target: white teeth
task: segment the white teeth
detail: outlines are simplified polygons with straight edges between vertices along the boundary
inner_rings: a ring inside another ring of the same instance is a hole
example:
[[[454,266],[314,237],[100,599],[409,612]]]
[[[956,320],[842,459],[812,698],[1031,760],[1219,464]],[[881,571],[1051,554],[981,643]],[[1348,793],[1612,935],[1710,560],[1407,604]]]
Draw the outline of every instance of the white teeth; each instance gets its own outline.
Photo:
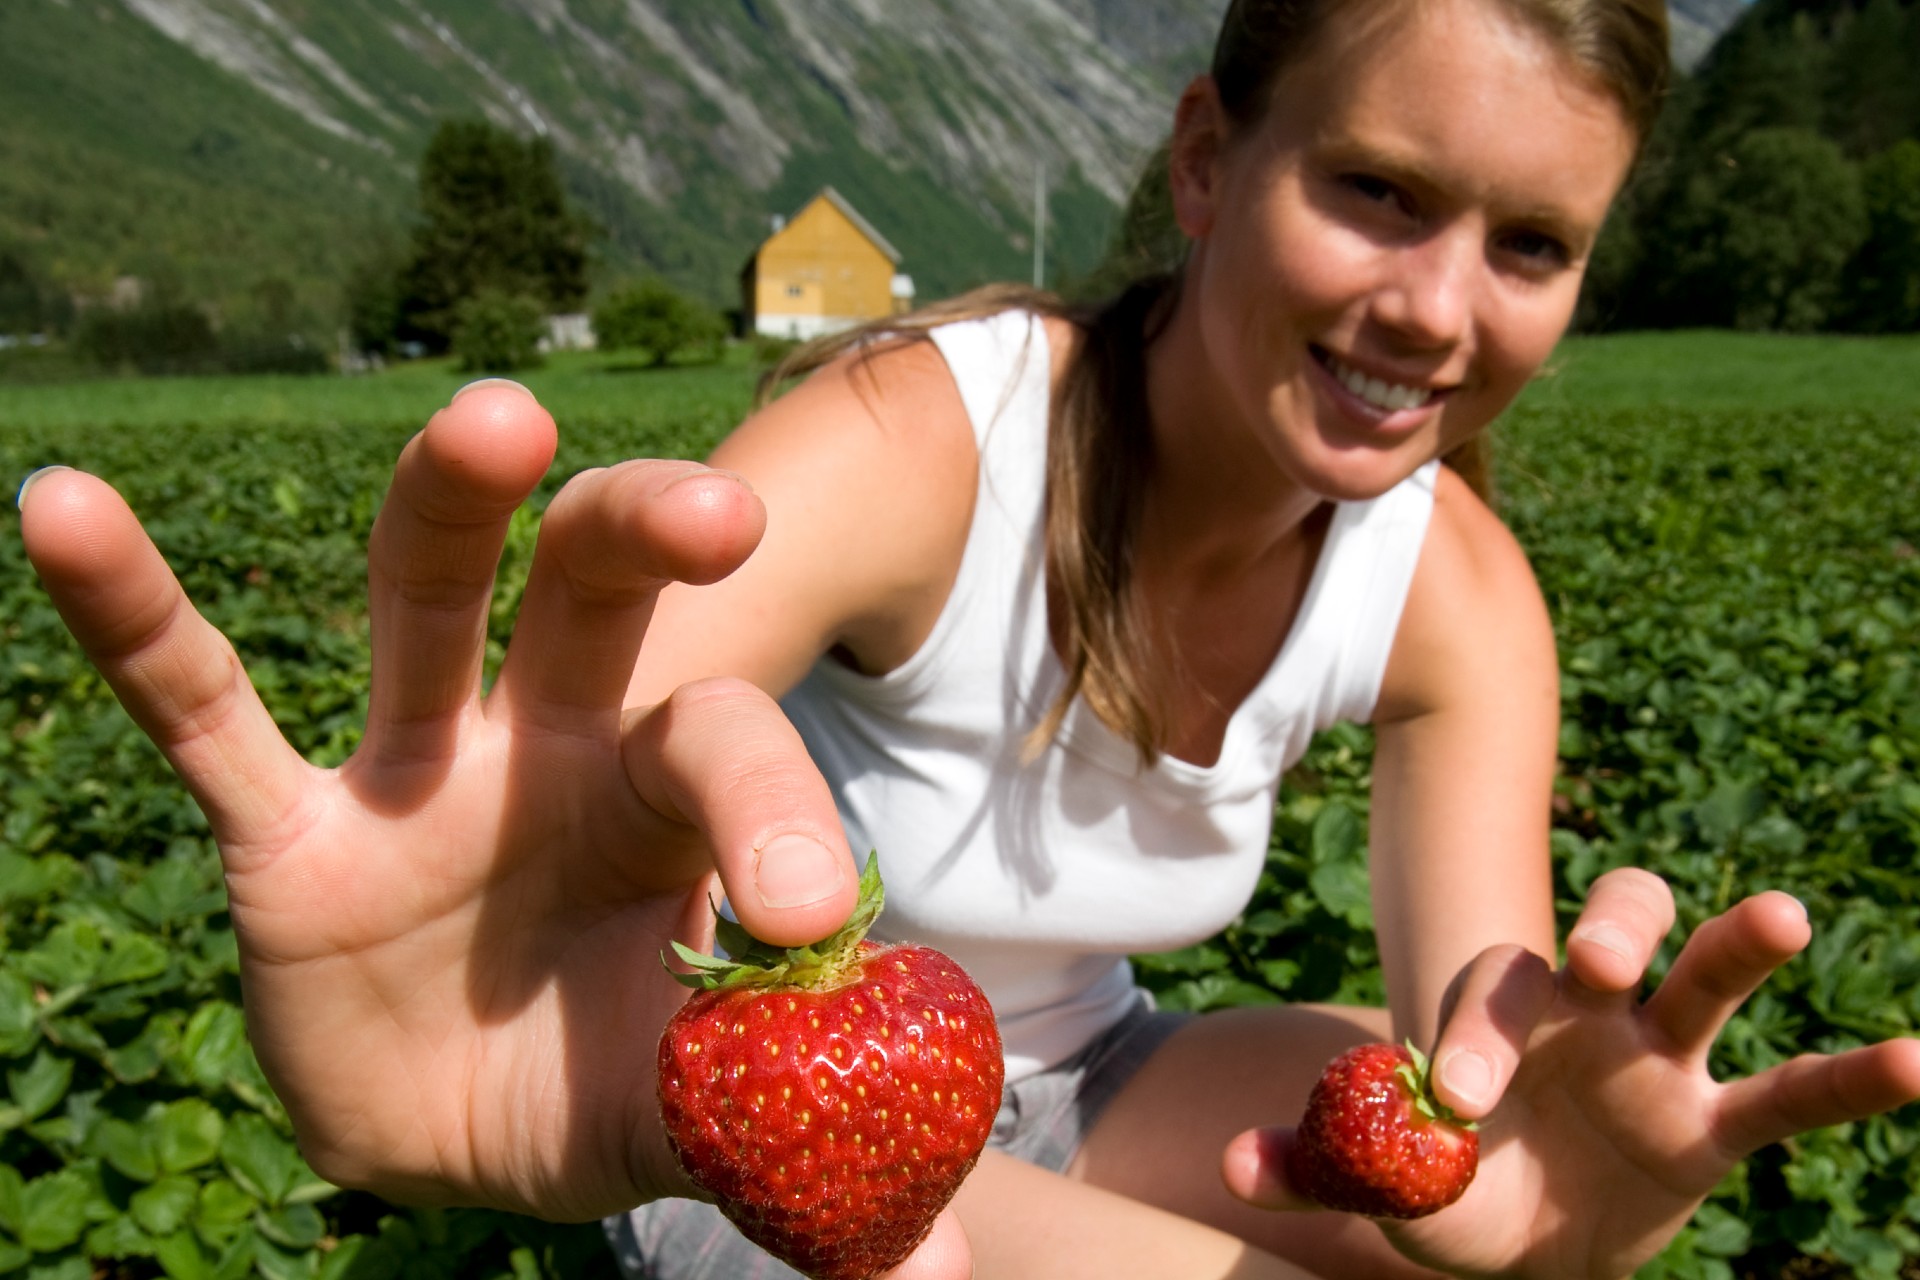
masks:
[[[1327,368],[1349,392],[1373,406],[1389,412],[1419,407],[1427,403],[1434,394],[1432,389],[1390,384],[1380,379],[1368,376],[1350,367],[1328,353],[1325,360]]]

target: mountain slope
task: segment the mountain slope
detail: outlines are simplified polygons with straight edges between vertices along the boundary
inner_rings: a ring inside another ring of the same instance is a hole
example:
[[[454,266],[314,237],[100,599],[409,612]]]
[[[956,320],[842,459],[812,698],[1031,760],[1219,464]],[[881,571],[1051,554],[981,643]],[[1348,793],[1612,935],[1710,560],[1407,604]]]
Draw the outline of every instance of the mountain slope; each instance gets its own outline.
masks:
[[[0,247],[19,244],[43,273],[96,292],[120,272],[177,277],[181,290],[245,313],[292,294],[317,315],[350,265],[405,227],[415,160],[437,119],[475,115],[553,139],[572,188],[605,230],[606,275],[650,266],[720,303],[731,300],[734,274],[775,214],[790,213],[824,183],[836,186],[900,248],[925,297],[1028,272],[1034,171],[1044,167],[1051,197],[1049,261],[1070,274],[1092,265],[1139,163],[1164,132],[1179,85],[1201,66],[1225,0],[540,0],[39,0],[0,10]],[[1739,0],[1689,0],[1675,15],[1706,30]]]

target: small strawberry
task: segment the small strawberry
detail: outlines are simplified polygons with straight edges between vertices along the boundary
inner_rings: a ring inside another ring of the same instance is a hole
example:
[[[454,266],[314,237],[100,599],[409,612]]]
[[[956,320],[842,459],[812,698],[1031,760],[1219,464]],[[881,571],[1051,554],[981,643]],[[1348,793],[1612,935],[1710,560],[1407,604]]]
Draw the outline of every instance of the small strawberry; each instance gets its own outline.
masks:
[[[954,961],[934,949],[911,945],[885,946],[864,940],[884,901],[876,858],[869,858],[856,909],[843,929],[818,944],[787,950],[760,943],[735,922],[719,920],[718,941],[732,959],[701,955],[675,942],[674,950],[695,972],[674,975],[697,991],[668,1023],[659,1045],[659,1100],[669,1143],[687,1174],[750,1240],[816,1280],[864,1280],[898,1264],[918,1245],[974,1165],[990,1133],[1001,1098],[1004,1059],[988,999]]]
[[[1410,1219],[1436,1212],[1457,1200],[1476,1175],[1479,1141],[1475,1125],[1459,1119],[1432,1095],[1427,1058],[1409,1041],[1405,1047],[1381,1043],[1361,1045],[1332,1060],[1314,1087],[1286,1158],[1287,1175],[1295,1188],[1324,1207],[1377,1217]]]

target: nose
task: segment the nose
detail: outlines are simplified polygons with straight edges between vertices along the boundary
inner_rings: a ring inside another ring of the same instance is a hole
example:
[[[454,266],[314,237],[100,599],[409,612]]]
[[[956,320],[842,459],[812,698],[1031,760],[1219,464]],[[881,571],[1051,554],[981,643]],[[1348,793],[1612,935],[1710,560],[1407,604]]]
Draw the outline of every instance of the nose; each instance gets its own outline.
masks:
[[[1388,278],[1376,295],[1374,309],[1376,320],[1412,347],[1429,350],[1458,343],[1465,335],[1471,319],[1473,287],[1481,257],[1479,239],[1465,228],[1449,227],[1402,246],[1390,264]]]

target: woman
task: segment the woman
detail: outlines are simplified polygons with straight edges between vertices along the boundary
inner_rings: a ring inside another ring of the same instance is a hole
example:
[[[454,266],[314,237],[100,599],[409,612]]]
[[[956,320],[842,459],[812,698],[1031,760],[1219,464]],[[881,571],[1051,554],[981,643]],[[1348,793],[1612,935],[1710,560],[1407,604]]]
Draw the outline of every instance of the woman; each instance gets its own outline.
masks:
[[[686,1204],[653,1107],[652,1044],[679,995],[656,961],[666,938],[703,940],[711,870],[754,933],[783,945],[822,937],[847,914],[855,880],[847,831],[888,851],[891,928],[955,951],[993,995],[1011,1053],[1005,1126],[934,1237],[899,1273],[1034,1277],[1377,1275],[1431,1268],[1475,1274],[1623,1276],[1658,1249],[1738,1158],[1789,1133],[1894,1107],[1920,1096],[1920,1043],[1893,1042],[1717,1085],[1704,1062],[1724,1019],[1809,936],[1798,903],[1767,893],[1702,926],[1649,1001],[1632,994],[1673,918],[1664,885],[1630,871],[1597,882],[1557,972],[1545,843],[1557,710],[1553,638],[1524,557],[1458,472],[1444,468],[1516,395],[1565,330],[1586,258],[1648,125],[1663,78],[1664,10],[1640,0],[1253,3],[1229,11],[1214,71],[1182,96],[1170,156],[1174,213],[1193,247],[1179,278],[1092,319],[1000,308],[838,359],[739,429],[708,467],[636,462],[576,477],[548,509],[512,648],[490,694],[478,690],[489,583],[508,518],[551,459],[553,423],[510,383],[469,387],[404,452],[369,550],[375,668],[366,742],[338,772],[314,771],[283,745],[222,640],[191,610],[131,515],[98,481],[71,473],[34,478],[22,512],[30,553],[73,629],[209,812],[225,856],[253,1039],[319,1171],[398,1199],[475,1202],[576,1220],[658,1202],[618,1228],[631,1262],[665,1276],[754,1273]],[[1182,1021],[1143,1009],[1120,957],[1204,934],[1238,911],[1257,871],[1276,778],[1314,728],[1344,716],[1376,726],[1372,882],[1391,1009],[1250,1009]],[[1410,1225],[1298,1213],[1279,1158],[1312,1076],[1341,1047],[1390,1034],[1433,1044],[1442,1099],[1486,1123],[1481,1176],[1457,1206]]]

